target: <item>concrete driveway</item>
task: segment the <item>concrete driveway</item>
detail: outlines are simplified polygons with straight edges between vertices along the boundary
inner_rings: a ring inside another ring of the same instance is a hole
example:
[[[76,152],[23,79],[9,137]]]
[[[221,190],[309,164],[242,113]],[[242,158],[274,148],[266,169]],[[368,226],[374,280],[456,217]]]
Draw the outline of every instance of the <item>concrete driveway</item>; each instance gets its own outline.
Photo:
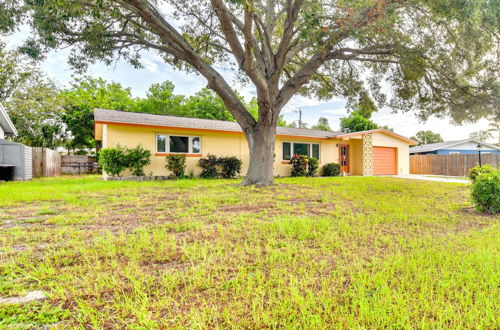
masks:
[[[469,184],[470,182],[467,178],[463,177],[455,177],[457,178],[451,177],[442,176],[428,175],[421,175],[412,174],[408,175],[400,175],[394,176],[392,177],[408,179],[423,180],[429,181],[444,182],[458,183]]]

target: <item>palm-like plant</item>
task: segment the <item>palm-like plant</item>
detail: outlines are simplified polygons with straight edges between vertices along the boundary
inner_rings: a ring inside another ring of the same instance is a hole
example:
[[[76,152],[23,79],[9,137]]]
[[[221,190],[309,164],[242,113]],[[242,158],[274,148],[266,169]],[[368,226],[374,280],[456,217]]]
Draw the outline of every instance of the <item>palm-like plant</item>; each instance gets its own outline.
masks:
[[[492,134],[498,133],[498,143],[500,146],[500,121],[493,121],[495,122],[491,122],[489,125],[490,128],[487,131],[491,133]]]

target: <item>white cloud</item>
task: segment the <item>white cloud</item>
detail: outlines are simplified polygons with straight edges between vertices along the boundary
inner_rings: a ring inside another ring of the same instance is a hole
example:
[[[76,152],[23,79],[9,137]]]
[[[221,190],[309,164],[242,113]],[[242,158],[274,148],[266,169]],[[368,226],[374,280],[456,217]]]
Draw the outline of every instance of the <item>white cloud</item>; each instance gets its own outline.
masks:
[[[339,109],[325,110],[322,112],[325,114],[341,115],[345,115],[347,112],[345,108],[337,108]],[[337,117],[336,115],[335,117]]]

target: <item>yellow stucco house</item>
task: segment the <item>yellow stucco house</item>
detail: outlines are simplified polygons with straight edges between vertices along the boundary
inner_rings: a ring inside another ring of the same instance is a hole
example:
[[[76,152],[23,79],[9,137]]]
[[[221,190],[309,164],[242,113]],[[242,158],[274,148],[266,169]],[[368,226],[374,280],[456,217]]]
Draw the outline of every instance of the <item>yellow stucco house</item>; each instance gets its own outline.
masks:
[[[199,159],[210,153],[219,156],[236,156],[243,161],[242,175],[246,172],[249,161],[249,151],[245,137],[239,125],[235,122],[168,116],[100,109],[94,109],[95,125],[95,139],[102,142],[103,148],[119,145],[130,147],[140,145],[152,151],[151,164],[145,169],[145,173],[161,176],[170,174],[165,168],[165,155],[177,153],[187,154],[187,173],[199,174],[200,170],[196,165]],[[274,172],[275,176],[289,176],[291,172],[290,157],[295,153],[304,154],[318,159],[321,165],[328,163],[339,163],[343,173],[354,175],[402,175],[409,174],[409,146],[417,144],[413,140],[384,129],[380,129],[351,133],[345,133],[285,127],[278,127],[275,146],[275,156]]]

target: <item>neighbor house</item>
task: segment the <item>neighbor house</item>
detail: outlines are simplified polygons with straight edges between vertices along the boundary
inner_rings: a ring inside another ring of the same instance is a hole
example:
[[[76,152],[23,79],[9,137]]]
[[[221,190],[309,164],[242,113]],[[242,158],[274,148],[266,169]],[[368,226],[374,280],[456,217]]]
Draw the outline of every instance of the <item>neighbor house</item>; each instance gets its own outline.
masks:
[[[481,152],[485,154],[490,153],[500,153],[500,147],[493,145],[474,139],[465,139],[463,140],[442,142],[422,145],[411,147],[409,151],[411,155],[412,154],[421,154],[419,155],[432,154],[444,155],[453,154],[478,154],[478,144],[481,148]]]
[[[13,137],[17,136],[17,131],[3,106],[0,103],[0,139],[5,139],[6,136],[10,136]]]
[[[0,181],[24,180],[28,180],[32,178],[32,153],[30,148],[22,144],[11,141],[5,140],[6,137],[16,137],[18,133],[3,106],[0,104]]]
[[[236,156],[243,161],[242,175],[246,172],[249,161],[249,149],[244,135],[239,125],[234,122],[169,116],[99,109],[95,109],[95,139],[102,142],[103,148],[119,145],[130,147],[140,145],[152,151],[152,162],[144,171],[156,175],[166,175],[165,164],[165,155],[181,153],[187,155],[187,173],[192,172],[197,175],[200,170],[196,165],[199,159],[210,153],[220,156]],[[328,163],[340,163],[343,172],[354,175],[384,175],[409,174],[409,146],[417,144],[413,140],[384,129],[378,129],[353,133],[346,133],[286,127],[278,127],[276,134],[274,176],[289,176],[291,172],[290,158],[295,152],[317,158],[321,165]]]

